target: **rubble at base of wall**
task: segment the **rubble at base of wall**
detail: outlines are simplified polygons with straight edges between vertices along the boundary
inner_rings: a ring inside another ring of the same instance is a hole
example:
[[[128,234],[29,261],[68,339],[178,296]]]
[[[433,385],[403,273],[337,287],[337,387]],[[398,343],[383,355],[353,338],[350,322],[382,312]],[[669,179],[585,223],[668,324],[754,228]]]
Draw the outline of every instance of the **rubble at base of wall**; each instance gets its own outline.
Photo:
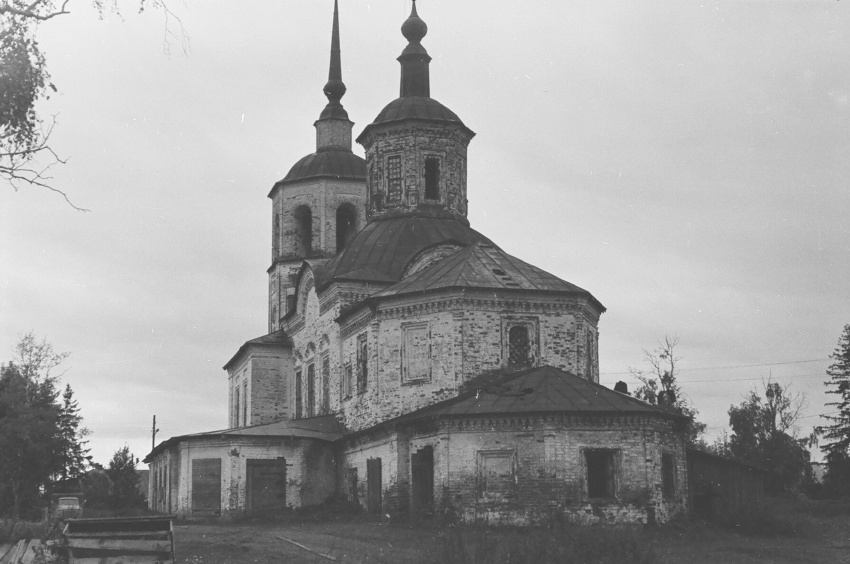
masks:
[[[458,512],[459,521],[468,524],[482,524],[500,526],[517,526],[544,525],[558,522],[584,525],[603,524],[646,524],[654,519],[658,522],[665,522],[673,516],[671,511],[656,511],[660,508],[627,504],[601,503],[585,503],[585,504],[565,506],[531,507],[504,505],[480,506],[464,508]]]

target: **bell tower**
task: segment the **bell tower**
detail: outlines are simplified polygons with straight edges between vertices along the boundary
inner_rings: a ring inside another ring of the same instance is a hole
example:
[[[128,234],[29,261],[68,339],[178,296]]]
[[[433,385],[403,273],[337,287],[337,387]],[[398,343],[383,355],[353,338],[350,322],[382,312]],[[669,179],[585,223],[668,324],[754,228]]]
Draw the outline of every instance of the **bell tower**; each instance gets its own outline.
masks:
[[[329,101],[314,124],[316,131],[316,151],[299,160],[282,180],[276,183],[269,194],[273,204],[272,231],[272,264],[269,269],[269,332],[279,329],[281,318],[294,307],[296,276],[304,260],[319,261],[330,259],[340,252],[366,221],[365,206],[366,195],[365,178],[366,167],[363,159],[352,152],[352,123],[341,103],[346,87],[342,80],[338,4],[335,0],[334,7],[328,80],[322,90]]]
[[[429,66],[431,59],[421,42],[427,32],[427,25],[418,15],[414,0],[411,13],[402,25],[401,32],[409,42],[397,59],[401,65],[400,97],[387,105],[357,139],[366,151],[368,191],[366,207],[368,219],[406,215],[454,217],[467,225],[467,147],[474,134],[453,112],[430,96]]]

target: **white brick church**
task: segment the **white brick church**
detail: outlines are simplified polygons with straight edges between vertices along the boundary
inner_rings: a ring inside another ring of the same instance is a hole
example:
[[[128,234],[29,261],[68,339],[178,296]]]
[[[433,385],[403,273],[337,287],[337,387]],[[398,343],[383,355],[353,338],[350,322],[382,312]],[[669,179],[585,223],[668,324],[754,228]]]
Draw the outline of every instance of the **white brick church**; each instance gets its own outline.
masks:
[[[228,362],[229,428],[161,441],[145,459],[151,470],[149,501],[151,509],[184,517],[274,512],[344,497],[371,512],[395,516],[449,514],[466,521],[524,524],[560,517],[579,522],[662,522],[687,509],[684,419],[599,385],[597,325],[605,308],[591,293],[508,254],[493,241],[469,226],[467,191],[467,149],[475,134],[457,115],[430,96],[428,53],[421,43],[428,29],[414,6],[400,30],[408,43],[398,58],[401,65],[400,96],[386,105],[355,139],[365,150],[365,160],[352,153],[352,123],[340,102],[346,90],[341,77],[338,12],[334,9],[329,80],[323,90],[329,101],[316,122],[316,150],[295,163],[285,177],[272,186],[272,253],[269,274],[269,334],[245,342]]]

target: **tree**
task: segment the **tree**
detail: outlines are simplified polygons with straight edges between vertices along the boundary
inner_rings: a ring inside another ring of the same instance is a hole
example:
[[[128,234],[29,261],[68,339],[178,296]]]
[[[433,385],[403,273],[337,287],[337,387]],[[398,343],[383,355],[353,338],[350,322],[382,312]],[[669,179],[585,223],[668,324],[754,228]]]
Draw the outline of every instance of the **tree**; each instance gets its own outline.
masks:
[[[46,128],[35,109],[37,101],[58,90],[50,81],[45,57],[39,47],[36,35],[39,25],[68,13],[69,0],[20,0],[0,0],[0,88],[0,175],[15,191],[25,185],[40,187],[59,193],[70,206],[79,211],[89,211],[73,204],[66,193],[51,184],[50,170],[54,165],[65,163],[49,145],[50,135],[56,123],[54,118]],[[138,0],[140,13],[149,5],[160,9],[165,17],[165,32],[164,47],[167,52],[172,39],[180,38],[185,52],[188,40],[180,20],[168,7],[164,0]],[[91,0],[101,14],[107,9],[118,11],[116,0],[108,4],[106,0]],[[179,35],[170,30],[171,20],[177,21],[180,31]]]
[[[833,361],[826,373],[831,378],[824,384],[829,388],[826,393],[838,395],[838,401],[825,403],[837,409],[837,413],[821,415],[829,424],[818,427],[817,431],[827,442],[820,447],[825,454],[827,467],[827,471],[824,477],[824,488],[828,494],[838,496],[850,496],[850,324],[846,324],[836,348],[830,357]]]
[[[731,405],[728,411],[732,433],[728,443],[729,450],[734,457],[748,463],[763,467],[767,470],[765,489],[773,494],[801,490],[811,478],[810,454],[806,447],[808,439],[798,439],[795,426],[805,405],[805,395],[791,393],[789,387],[769,380],[763,384],[764,398],[756,390],[752,390],[738,406]]]
[[[629,372],[642,383],[635,391],[635,397],[657,406],[666,411],[683,415],[689,418],[685,429],[688,442],[693,445],[704,445],[701,437],[705,431],[706,425],[695,420],[698,413],[681,391],[677,381],[677,364],[682,358],[675,355],[675,348],[679,342],[678,336],[665,336],[664,341],[658,343],[657,347],[651,351],[644,350],[644,357],[647,363],[651,366],[651,370],[641,370],[630,367]]]
[[[62,397],[63,401],[59,416],[59,441],[60,449],[58,453],[60,469],[58,473],[61,480],[78,479],[86,469],[91,457],[87,456],[89,449],[84,448],[87,443],[85,437],[89,435],[88,429],[79,427],[83,419],[79,414],[78,402],[74,399],[72,387],[67,383]]]
[[[111,508],[116,510],[121,509],[143,507],[145,502],[145,497],[139,490],[139,477],[135,468],[136,460],[126,445],[115,452],[105,473],[112,483],[110,501]]]

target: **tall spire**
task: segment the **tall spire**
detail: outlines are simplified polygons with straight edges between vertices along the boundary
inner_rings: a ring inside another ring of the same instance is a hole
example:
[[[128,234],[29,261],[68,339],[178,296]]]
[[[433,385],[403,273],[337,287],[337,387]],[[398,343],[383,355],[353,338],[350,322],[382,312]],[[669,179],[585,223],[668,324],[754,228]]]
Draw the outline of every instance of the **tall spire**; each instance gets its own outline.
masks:
[[[429,72],[429,63],[431,59],[424,47],[421,45],[421,41],[427,33],[427,26],[417,13],[415,0],[413,1],[411,14],[402,25],[401,30],[403,35],[409,42],[397,60],[401,63],[400,97],[417,96],[430,97]]]
[[[341,104],[340,101],[347,90],[342,80],[341,71],[341,59],[339,31],[338,1],[334,0],[334,6],[330,60],[328,81],[324,86],[323,90],[328,99],[328,103],[320,116],[320,119],[332,118],[339,119],[348,119],[348,116]]]

